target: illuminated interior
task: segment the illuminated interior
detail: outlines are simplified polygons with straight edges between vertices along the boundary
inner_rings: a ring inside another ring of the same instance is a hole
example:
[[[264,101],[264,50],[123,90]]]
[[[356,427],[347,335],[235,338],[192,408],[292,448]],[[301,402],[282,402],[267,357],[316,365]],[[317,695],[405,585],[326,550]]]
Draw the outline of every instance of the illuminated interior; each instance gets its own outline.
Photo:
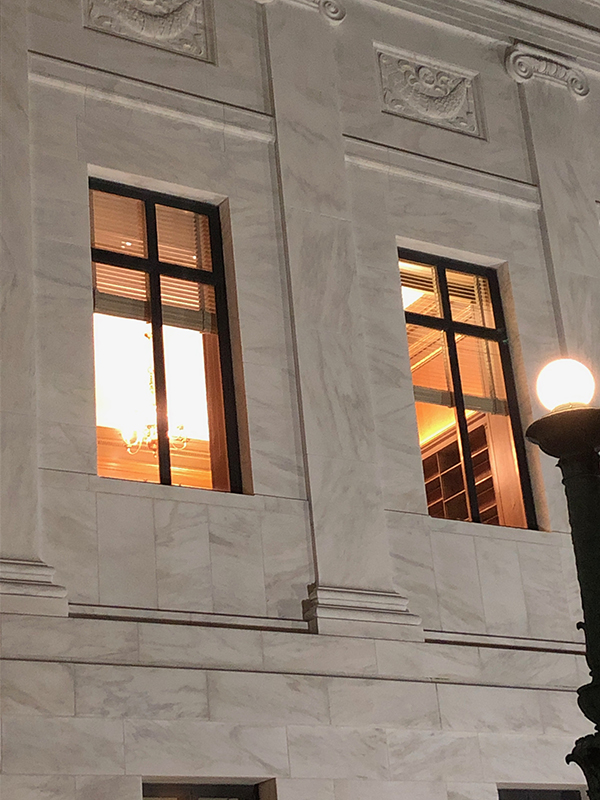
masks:
[[[454,337],[468,439],[479,517],[484,523],[527,527],[498,344],[492,340],[455,333]],[[454,382],[452,376],[446,333],[434,327],[412,323],[407,320],[407,331],[418,427],[429,512],[432,516],[465,520],[471,519],[468,502],[465,456],[461,449]],[[488,280],[482,276],[448,270],[446,274],[451,320],[485,328],[495,326]],[[405,311],[438,318],[442,315],[441,295],[435,269],[429,266],[400,261],[402,300]]]
[[[158,357],[164,371],[163,393],[166,398],[171,484],[228,490],[229,482],[214,287],[191,280],[160,275],[162,349],[154,353],[148,272],[140,260],[140,270],[104,263],[94,263],[94,334],[98,472],[100,476],[160,483],[155,363]],[[98,191],[91,192],[93,246],[113,252],[125,251],[144,260],[148,249],[144,205],[140,200]],[[157,204],[158,250],[161,259],[186,267],[212,269],[208,223],[202,215]]]

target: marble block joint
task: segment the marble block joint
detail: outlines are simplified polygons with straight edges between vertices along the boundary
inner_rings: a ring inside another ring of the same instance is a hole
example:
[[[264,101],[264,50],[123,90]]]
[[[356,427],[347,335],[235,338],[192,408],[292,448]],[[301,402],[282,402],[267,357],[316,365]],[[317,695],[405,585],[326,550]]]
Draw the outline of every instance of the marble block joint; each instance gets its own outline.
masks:
[[[424,640],[421,618],[409,612],[407,599],[397,593],[333,587],[327,587],[311,584],[308,588],[308,599],[303,601],[303,615],[312,633],[331,635],[364,637],[380,639],[407,640]]]
[[[518,83],[523,83],[535,77],[546,79],[564,85],[576,97],[585,97],[589,92],[589,84],[586,76],[571,60],[563,58],[557,54],[538,49],[525,44],[517,44],[507,50],[505,58],[505,67],[509,75]]]
[[[65,587],[53,583],[55,569],[46,565],[41,561],[9,559],[0,559],[0,612],[5,613],[18,613],[57,616],[67,616],[68,612],[67,593]]]
[[[142,4],[133,0],[85,0],[85,27],[136,41],[213,63],[215,59],[214,31],[211,0],[147,0]]]
[[[422,56],[377,45],[375,47],[384,112],[427,123],[484,139],[482,116],[476,93],[476,73],[428,59]]]

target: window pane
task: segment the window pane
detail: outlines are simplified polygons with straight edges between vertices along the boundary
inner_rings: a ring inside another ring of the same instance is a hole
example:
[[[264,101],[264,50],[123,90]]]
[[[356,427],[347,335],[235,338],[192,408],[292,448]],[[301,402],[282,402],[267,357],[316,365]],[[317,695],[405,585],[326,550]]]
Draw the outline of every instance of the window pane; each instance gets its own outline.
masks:
[[[438,401],[449,405],[449,397],[451,390],[450,374],[445,334],[437,330],[416,325],[408,324],[407,331],[413,386],[436,390]]]
[[[482,276],[457,271],[447,270],[446,275],[448,286],[452,318],[455,321],[488,327],[495,327],[494,318],[488,279]]]
[[[145,321],[95,312],[94,318],[95,380],[98,459],[98,474],[106,477],[155,482],[159,482],[159,471],[157,455],[156,411],[151,326]]]
[[[509,416],[498,343],[472,337],[457,336],[456,340],[463,393],[469,424],[469,435],[481,521],[490,524],[498,524],[515,527],[526,527],[526,521],[513,436]]]
[[[497,342],[466,336],[456,335],[456,343],[462,387],[466,408],[504,414],[508,413],[499,347]]]
[[[216,317],[213,287],[162,276],[161,285],[164,347],[172,484],[229,490],[227,455]]]
[[[455,408],[416,401],[417,421],[421,448],[428,509],[431,516],[449,519],[470,520],[467,497],[465,476],[459,441]]]
[[[112,315],[150,321],[150,309],[148,300],[147,275],[142,272],[94,262],[93,267],[94,293],[94,311]]]
[[[90,193],[91,215],[91,238],[93,247],[118,252],[124,252],[132,256],[147,257],[146,242],[145,209],[141,200],[91,189]]]
[[[435,269],[431,266],[412,263],[399,260],[402,299],[404,310],[425,315],[437,317],[441,317],[441,309]]]
[[[209,223],[208,217],[187,210],[156,204],[156,212],[159,260],[165,262],[212,271],[212,265]]]

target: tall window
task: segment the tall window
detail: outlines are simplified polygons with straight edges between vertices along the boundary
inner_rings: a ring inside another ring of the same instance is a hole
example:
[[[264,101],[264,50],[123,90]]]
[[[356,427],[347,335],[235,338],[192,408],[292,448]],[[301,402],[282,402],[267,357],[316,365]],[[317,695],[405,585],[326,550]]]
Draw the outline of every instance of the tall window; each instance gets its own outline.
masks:
[[[241,475],[218,208],[98,180],[90,180],[91,235],[94,295],[94,332],[98,473],[102,476],[241,492]]]
[[[436,517],[518,527],[537,527],[525,455],[504,320],[496,274],[494,270],[399,250],[399,263],[420,443],[429,514]]]

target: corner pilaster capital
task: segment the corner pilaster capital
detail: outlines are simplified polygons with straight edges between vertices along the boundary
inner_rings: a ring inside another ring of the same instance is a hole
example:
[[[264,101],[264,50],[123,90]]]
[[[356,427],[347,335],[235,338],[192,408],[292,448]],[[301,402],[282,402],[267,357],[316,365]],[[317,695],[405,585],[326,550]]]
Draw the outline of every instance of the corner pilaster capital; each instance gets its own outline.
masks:
[[[308,6],[318,11],[332,23],[340,23],[345,17],[347,12],[343,4],[340,0],[289,0],[289,2],[293,2],[294,4]],[[257,0],[258,3],[266,5],[274,0]]]
[[[522,43],[518,43],[508,49],[505,56],[505,67],[509,75],[518,83],[524,83],[534,78],[542,78],[563,85],[577,98],[585,97],[589,92],[589,84],[586,76],[573,61],[552,52],[539,49]]]

